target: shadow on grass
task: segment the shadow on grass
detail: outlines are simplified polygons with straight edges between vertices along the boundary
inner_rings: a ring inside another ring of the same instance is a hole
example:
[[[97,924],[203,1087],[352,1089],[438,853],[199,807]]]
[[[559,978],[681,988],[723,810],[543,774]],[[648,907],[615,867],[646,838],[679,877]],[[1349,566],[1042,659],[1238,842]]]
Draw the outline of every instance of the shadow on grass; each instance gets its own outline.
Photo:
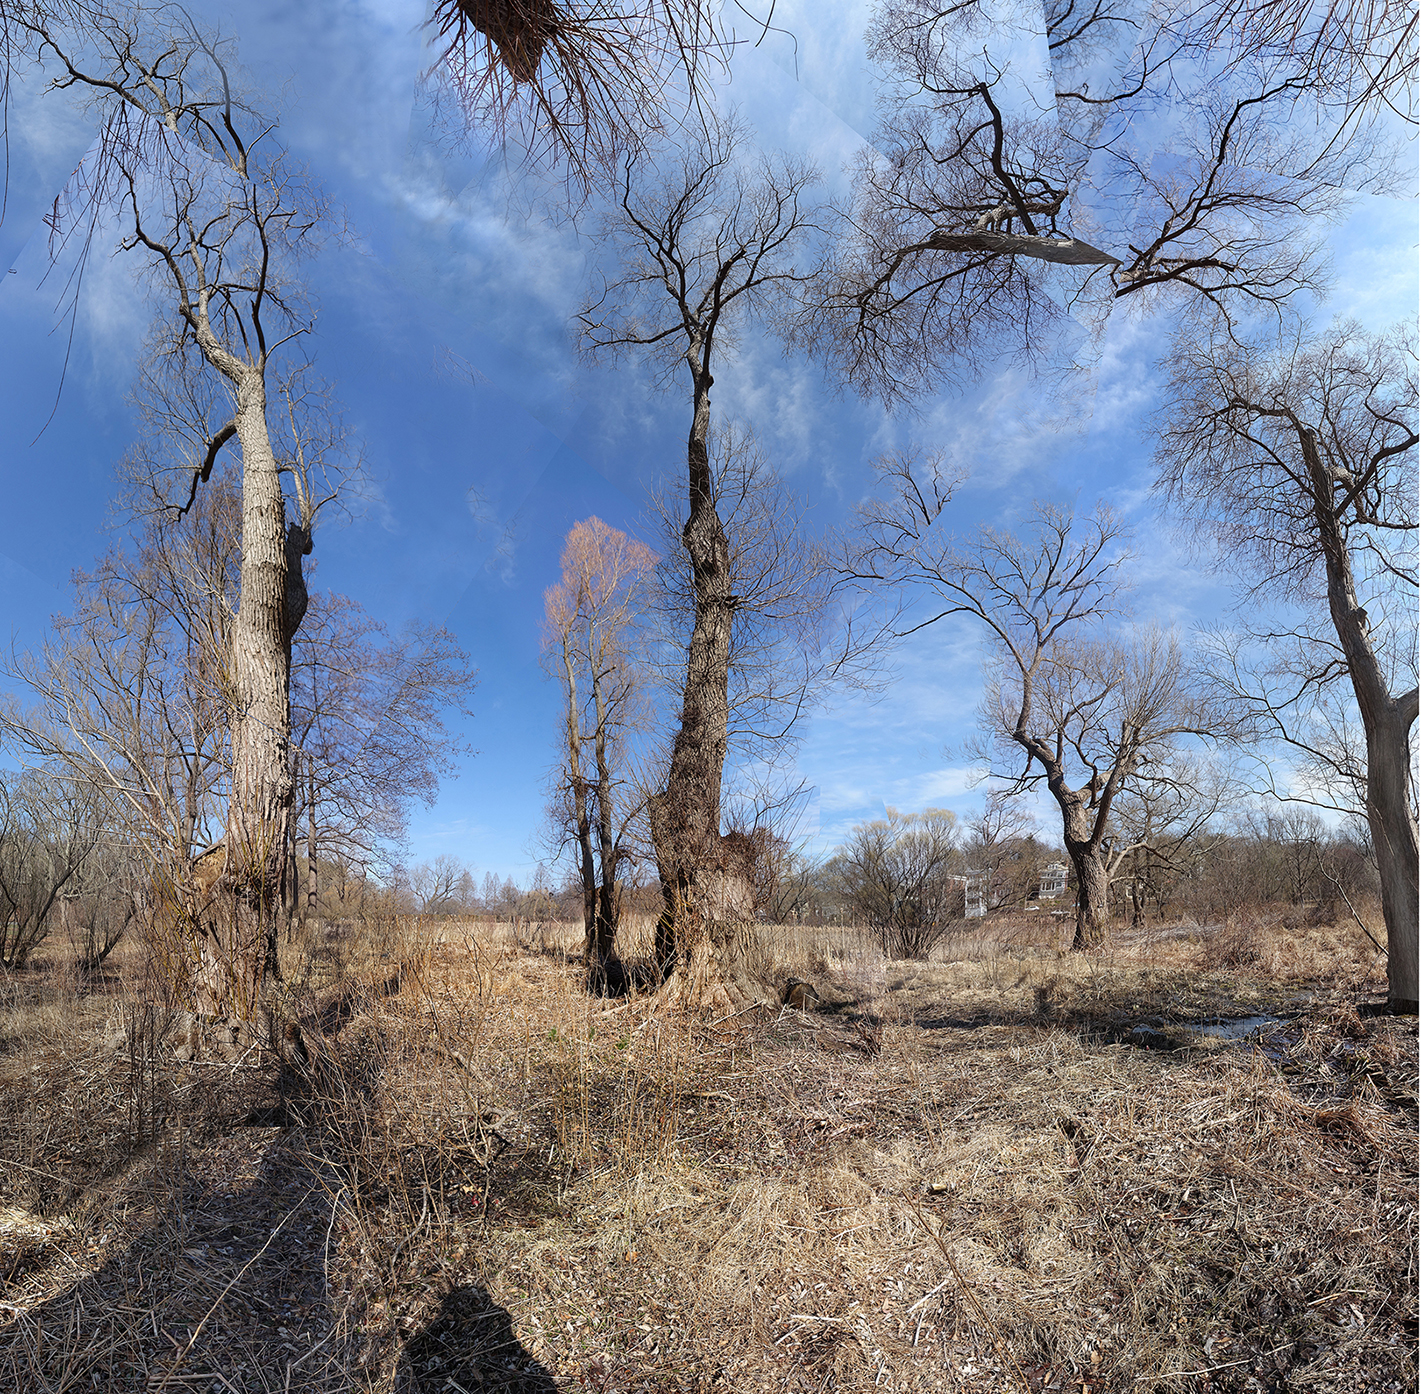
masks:
[[[79,1388],[137,1394],[146,1391],[221,1387],[235,1394],[268,1394],[274,1388],[305,1394],[340,1394],[361,1387],[357,1348],[334,1322],[339,1296],[327,1287],[326,1248],[332,1226],[331,1203],[295,1133],[238,1132],[218,1142],[222,1158],[193,1156],[193,1169],[161,1167],[137,1184],[131,1197],[141,1223],[116,1252],[72,1283],[61,1280],[66,1261],[49,1241],[0,1265],[0,1390],[44,1394]],[[555,1380],[514,1334],[511,1315],[478,1286],[456,1286],[402,1345],[392,1388],[406,1394],[464,1389],[470,1394],[556,1394]],[[45,1283],[45,1272],[61,1281],[36,1300],[25,1296]],[[73,1236],[76,1256],[84,1238]]]
[[[511,1316],[482,1289],[468,1284],[451,1290],[428,1325],[407,1342],[399,1361],[395,1387],[410,1394],[444,1394],[458,1388],[495,1394],[556,1394],[557,1384],[547,1369],[524,1348],[513,1331]]]

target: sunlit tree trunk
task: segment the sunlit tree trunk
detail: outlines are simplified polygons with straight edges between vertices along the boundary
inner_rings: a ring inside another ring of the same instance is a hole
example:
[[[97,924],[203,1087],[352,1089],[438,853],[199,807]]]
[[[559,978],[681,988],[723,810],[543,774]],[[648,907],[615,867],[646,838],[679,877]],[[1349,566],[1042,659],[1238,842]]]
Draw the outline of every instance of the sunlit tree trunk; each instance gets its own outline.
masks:
[[[687,1008],[731,1010],[757,996],[757,987],[736,964],[736,927],[753,911],[748,870],[723,856],[720,830],[722,777],[728,742],[728,680],[732,629],[737,599],[731,592],[729,542],[716,509],[707,445],[711,374],[696,363],[698,345],[693,345],[694,414],[688,442],[689,514],[682,536],[691,567],[695,604],[681,714],[665,788],[651,800],[651,826],[663,896],[663,910],[657,927],[656,954],[671,995]]]
[[[1076,917],[1072,945],[1073,950],[1096,948],[1105,942],[1109,916],[1109,865],[1102,843],[1104,820],[1096,816],[1081,793],[1064,788],[1064,779],[1048,778],[1048,784],[1062,811],[1064,841],[1077,883]]]
[[[308,787],[307,866],[306,907],[307,917],[313,922],[317,915],[319,887],[318,870],[318,841],[315,768],[314,761],[307,757]]]
[[[230,895],[204,925],[197,982],[200,1007],[214,1014],[249,1019],[255,1014],[266,978],[276,973],[276,924],[285,895],[295,788],[291,764],[291,732],[289,687],[292,598],[288,594],[288,544],[284,497],[267,424],[264,375],[260,367],[240,363],[216,346],[208,355],[237,386],[236,431],[242,454],[242,551],[238,613],[233,628],[227,684],[231,729],[231,795],[226,829],[223,885]]]
[[[1417,718],[1417,688],[1393,698],[1370,636],[1366,611],[1359,602],[1347,544],[1333,502],[1333,487],[1313,432],[1293,419],[1309,476],[1313,511],[1325,566],[1330,615],[1344,654],[1365,732],[1367,749],[1366,814],[1381,881],[1383,915],[1387,931],[1389,1004],[1394,1012],[1416,1012],[1418,1003],[1418,834],[1411,780],[1410,730]]]

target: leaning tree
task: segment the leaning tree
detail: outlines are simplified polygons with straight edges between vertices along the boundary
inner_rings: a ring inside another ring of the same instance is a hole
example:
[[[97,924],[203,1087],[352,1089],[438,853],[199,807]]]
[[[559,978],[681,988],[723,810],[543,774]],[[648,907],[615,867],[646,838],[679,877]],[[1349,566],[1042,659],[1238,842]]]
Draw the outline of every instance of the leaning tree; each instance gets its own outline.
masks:
[[[1388,945],[1389,998],[1393,1011],[1417,1010],[1418,827],[1412,739],[1418,712],[1416,614],[1417,359],[1413,332],[1402,326],[1389,335],[1368,334],[1355,324],[1339,323],[1322,333],[1295,337],[1270,350],[1223,338],[1177,340],[1168,397],[1161,411],[1157,488],[1223,568],[1247,577],[1239,630],[1266,654],[1250,665],[1237,643],[1227,646],[1222,685],[1257,735],[1292,746],[1354,787],[1369,827],[1380,876]],[[1324,720],[1319,741],[1311,716],[1349,688],[1361,719],[1362,749],[1351,748],[1339,723]],[[1285,602],[1281,611],[1259,615],[1262,600]]]

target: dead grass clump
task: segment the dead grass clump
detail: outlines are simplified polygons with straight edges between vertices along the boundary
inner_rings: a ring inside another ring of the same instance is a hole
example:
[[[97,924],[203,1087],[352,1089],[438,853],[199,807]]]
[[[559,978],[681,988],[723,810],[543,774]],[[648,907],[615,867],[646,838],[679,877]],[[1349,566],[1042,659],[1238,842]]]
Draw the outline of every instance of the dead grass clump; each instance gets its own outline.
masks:
[[[1248,912],[1239,912],[1229,917],[1224,926],[1208,937],[1201,958],[1202,966],[1212,969],[1225,968],[1247,968],[1257,966],[1265,956],[1266,950],[1262,937],[1267,923],[1259,916]]]

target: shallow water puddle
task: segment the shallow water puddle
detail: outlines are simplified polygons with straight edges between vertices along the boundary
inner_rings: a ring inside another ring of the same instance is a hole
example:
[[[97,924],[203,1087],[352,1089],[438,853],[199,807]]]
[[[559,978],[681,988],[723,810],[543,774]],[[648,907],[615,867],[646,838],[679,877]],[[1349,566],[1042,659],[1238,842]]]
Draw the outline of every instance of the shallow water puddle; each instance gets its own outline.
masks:
[[[1237,1019],[1213,1019],[1195,1023],[1184,1023],[1184,1028],[1195,1034],[1226,1040],[1241,1040],[1285,1023],[1290,1018],[1274,1015],[1260,1015]]]

